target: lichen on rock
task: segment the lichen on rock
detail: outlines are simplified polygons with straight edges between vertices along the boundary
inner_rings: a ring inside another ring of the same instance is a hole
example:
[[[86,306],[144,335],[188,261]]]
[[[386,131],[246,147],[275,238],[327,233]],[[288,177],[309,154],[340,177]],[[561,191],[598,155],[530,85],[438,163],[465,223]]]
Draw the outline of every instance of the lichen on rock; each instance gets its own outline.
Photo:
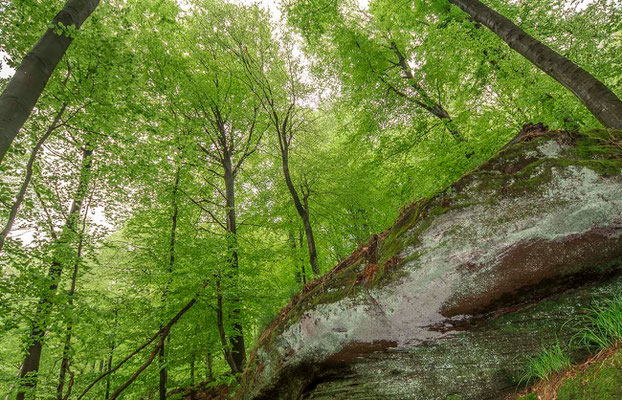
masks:
[[[334,398],[475,399],[497,398],[515,385],[521,355],[537,352],[544,341],[553,340],[560,332],[561,323],[588,299],[594,289],[618,290],[622,284],[616,276],[622,257],[622,180],[620,150],[616,137],[610,132],[548,132],[542,129],[524,132],[496,156],[436,196],[412,203],[390,229],[375,237],[319,281],[311,283],[297,296],[264,334],[250,358],[238,397],[244,399]]]

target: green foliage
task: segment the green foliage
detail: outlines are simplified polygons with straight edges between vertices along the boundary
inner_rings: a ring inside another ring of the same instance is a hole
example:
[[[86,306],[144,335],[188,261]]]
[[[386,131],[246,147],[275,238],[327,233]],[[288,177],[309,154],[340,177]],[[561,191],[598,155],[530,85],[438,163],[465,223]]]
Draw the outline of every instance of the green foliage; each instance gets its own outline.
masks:
[[[495,153],[524,123],[541,121],[555,128],[597,128],[594,118],[565,89],[515,54],[491,32],[478,26],[445,0],[397,1],[373,0],[367,8],[352,0],[289,0],[282,3],[284,21],[277,21],[261,6],[218,0],[114,0],[103,2],[78,32],[72,27],[48,25],[65,1],[16,0],[0,4],[0,45],[9,66],[15,68],[47,27],[74,40],[49,82],[33,113],[0,166],[0,217],[5,222],[24,175],[29,153],[65,105],[65,111],[35,163],[32,181],[0,259],[0,393],[15,392],[16,377],[41,298],[51,302],[36,393],[39,399],[54,398],[68,325],[72,327],[70,371],[74,373],[73,398],[107,368],[131,353],[194,297],[205,280],[196,305],[172,328],[163,362],[169,373],[168,389],[187,387],[205,380],[211,388],[234,380],[223,353],[232,346],[220,338],[217,297],[222,296],[223,331],[227,340],[242,326],[248,351],[281,308],[311,276],[304,231],[283,178],[282,160],[275,128],[291,105],[289,169],[297,191],[308,193],[309,212],[317,243],[321,272],[326,272],[374,233],[384,230],[411,200],[434,194]],[[621,11],[619,3],[597,0],[580,10],[564,1],[502,1],[490,3],[530,32],[578,62],[620,94]],[[94,148],[94,162],[76,233],[67,229],[67,211],[75,196],[81,170],[80,155],[85,146]],[[237,232],[227,230],[223,154],[226,146],[236,167],[234,188]],[[582,157],[610,170],[620,166],[610,137],[595,129],[604,146],[580,149]],[[156,396],[158,360],[123,393],[126,399]],[[145,349],[109,377],[112,390],[125,382],[149,355]],[[601,335],[585,342],[612,341],[613,326],[594,315],[592,329]],[[554,348],[543,356],[534,377],[564,360]],[[49,267],[55,258],[63,265],[58,290],[50,290]],[[441,121],[418,103],[443,106],[452,121]],[[91,390],[88,398],[105,398],[107,378]],[[404,56],[413,76],[405,80],[397,52]],[[232,253],[239,257],[239,268],[230,271]],[[175,243],[171,244],[176,209]]]

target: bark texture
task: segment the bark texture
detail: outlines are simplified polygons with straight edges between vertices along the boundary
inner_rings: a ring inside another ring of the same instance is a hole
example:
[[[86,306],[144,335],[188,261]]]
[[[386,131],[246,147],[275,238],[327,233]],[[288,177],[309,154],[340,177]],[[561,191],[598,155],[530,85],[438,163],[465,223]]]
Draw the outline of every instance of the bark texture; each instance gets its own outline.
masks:
[[[308,284],[262,335],[243,376],[238,399],[361,399],[470,400],[499,399],[515,389],[527,363],[527,359],[558,338],[563,342],[573,332],[563,325],[596,295],[618,293],[622,286],[622,174],[621,133],[614,137],[606,130],[581,133],[553,132],[532,125],[493,158],[439,194],[413,203],[386,232],[375,236],[325,276]]]
[[[622,101],[605,85],[585,70],[528,34],[507,18],[477,0],[449,0],[449,2],[457,6],[471,16],[473,20],[480,23],[490,29],[516,51],[572,92],[605,127],[612,129],[622,130]]]
[[[52,29],[48,29],[39,41],[26,56],[0,96],[0,163],[17,134],[31,113],[46,85],[50,77],[71,43],[72,38],[64,34],[59,35]],[[99,4],[100,0],[68,0],[63,8],[50,23],[56,27],[62,24],[67,27],[74,26],[79,29]]]

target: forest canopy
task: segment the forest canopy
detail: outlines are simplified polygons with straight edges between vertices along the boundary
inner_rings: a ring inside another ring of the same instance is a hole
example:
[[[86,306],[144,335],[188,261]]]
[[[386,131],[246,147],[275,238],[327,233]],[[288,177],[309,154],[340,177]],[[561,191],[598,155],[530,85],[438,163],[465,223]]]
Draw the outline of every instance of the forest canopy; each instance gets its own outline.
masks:
[[[234,383],[244,368],[246,357],[265,328],[294,293],[341,261],[362,243],[391,224],[402,208],[413,200],[436,193],[495,153],[529,121],[564,130],[622,127],[622,3],[616,0],[466,0],[285,0],[278,2],[207,0],[0,0],[0,54],[4,57],[0,85],[0,393],[8,399],[126,399],[164,398],[201,382],[214,386]]]

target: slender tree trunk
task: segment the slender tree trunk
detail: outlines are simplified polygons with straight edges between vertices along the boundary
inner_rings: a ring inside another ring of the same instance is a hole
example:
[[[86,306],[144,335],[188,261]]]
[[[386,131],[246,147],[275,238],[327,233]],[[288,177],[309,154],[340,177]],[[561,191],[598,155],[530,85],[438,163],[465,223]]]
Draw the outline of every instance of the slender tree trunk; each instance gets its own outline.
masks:
[[[191,385],[194,386],[195,384],[195,362],[196,356],[195,358],[194,354],[190,362],[190,375]]]
[[[179,167],[177,169],[173,188],[172,201],[172,205],[173,211],[171,219],[171,233],[169,247],[168,276],[168,281],[163,294],[162,305],[165,306],[167,296],[172,277],[173,269],[175,261],[175,248],[177,223],[179,210],[177,200],[177,194],[179,189],[180,173]],[[166,360],[165,342],[163,342],[159,352],[159,365],[160,369],[159,374],[159,396],[160,400],[166,400],[167,376],[168,378]]]
[[[58,241],[52,263],[48,271],[47,277],[50,283],[47,293],[43,294],[38,304],[28,342],[28,347],[20,376],[21,383],[17,396],[17,400],[24,400],[27,391],[35,387],[39,368],[44,337],[52,305],[52,298],[56,293],[66,259],[70,249],[72,238],[75,233],[81,207],[87,192],[92,164],[92,157],[93,151],[88,145],[83,148],[82,163],[78,185],[71,208],[66,220],[64,228]]]
[[[45,142],[58,126],[59,123],[66,108],[66,103],[63,104],[45,133],[37,142],[32,151],[26,166],[26,175],[10,211],[9,217],[4,229],[0,233],[0,252],[2,249],[5,241],[12,228],[28,187],[32,178],[34,163],[38,153]]]
[[[219,333],[219,337],[224,353],[224,357],[227,362],[233,373],[237,372],[237,366],[234,361],[227,341],[226,334],[224,326],[223,307],[221,285],[221,279],[219,275],[216,282],[217,294],[217,306],[216,310],[217,318],[217,325]]]
[[[71,348],[72,332],[73,328],[74,298],[76,287],[78,271],[80,266],[84,242],[84,236],[86,229],[86,218],[92,199],[93,191],[84,212],[85,216],[82,221],[82,228],[80,232],[79,240],[76,254],[70,287],[68,294],[68,303],[69,317],[67,324],[65,340],[59,376],[59,382],[57,388],[57,400],[62,400],[70,395],[73,381],[72,378],[66,396],[63,396],[64,387],[66,375],[70,367]],[[103,360],[100,360],[100,374],[103,367]],[[70,376],[73,378],[73,374]]]
[[[155,358],[157,353],[170,332],[171,327],[175,325],[196,303],[202,291],[206,288],[209,283],[209,280],[205,280],[201,288],[197,291],[192,299],[157,333],[138,349],[127,357],[114,368],[110,370],[107,374],[118,369],[127,361],[159,337],[160,339],[150,354],[148,358],[134,373],[134,374],[113,393],[110,400],[114,400],[139,377],[142,372],[152,363]],[[101,374],[97,379],[90,384],[82,393],[77,400],[83,398],[86,394],[103,376]]]
[[[77,278],[83,246],[83,238],[81,234],[78,246],[76,258],[74,265],[70,289],[68,293],[68,303],[70,314],[67,325],[65,338],[59,376],[59,382],[57,388],[57,400],[63,400],[63,394],[66,375],[69,369],[71,346],[73,323],[72,317],[73,313],[74,296]]]
[[[296,238],[295,238],[293,233],[290,231],[288,234],[293,257],[296,269],[296,278],[297,282],[306,285],[307,281],[306,273],[305,269],[304,262],[301,262],[300,255],[296,242]],[[302,241],[302,235],[301,237],[301,243]]]
[[[110,348],[109,354],[107,362],[107,368],[106,370],[108,374],[107,375],[105,393],[105,400],[108,400],[110,396],[111,381],[110,381],[112,373],[111,374],[112,369],[113,357],[116,344],[114,330],[113,331],[113,335],[111,339]],[[118,314],[118,310],[116,307],[114,310],[114,326],[116,329]]]
[[[17,134],[29,116],[55,68],[72,42],[72,38],[64,34],[58,35],[53,28],[49,28],[38,42],[25,57],[13,76],[0,96],[0,163]],[[65,27],[74,26],[79,29],[99,4],[100,0],[68,0],[63,8],[56,16],[50,24],[56,28],[62,23]]]
[[[477,0],[449,0],[449,2],[457,6],[470,15],[472,19],[487,27],[502,39],[512,48],[572,92],[604,126],[608,128],[622,130],[622,102],[611,90],[589,73],[552,49],[529,35],[508,19]]]
[[[302,220],[305,232],[309,254],[309,259],[312,270],[316,277],[320,274],[317,258],[317,251],[309,214],[308,203],[306,208],[303,204],[297,191],[293,183],[289,169],[289,151],[287,143],[281,135],[281,149],[282,169],[287,186],[295,206],[297,212]]]
[[[207,352],[206,359],[206,380],[210,381],[214,379],[213,373],[212,362],[212,356],[211,352]]]

